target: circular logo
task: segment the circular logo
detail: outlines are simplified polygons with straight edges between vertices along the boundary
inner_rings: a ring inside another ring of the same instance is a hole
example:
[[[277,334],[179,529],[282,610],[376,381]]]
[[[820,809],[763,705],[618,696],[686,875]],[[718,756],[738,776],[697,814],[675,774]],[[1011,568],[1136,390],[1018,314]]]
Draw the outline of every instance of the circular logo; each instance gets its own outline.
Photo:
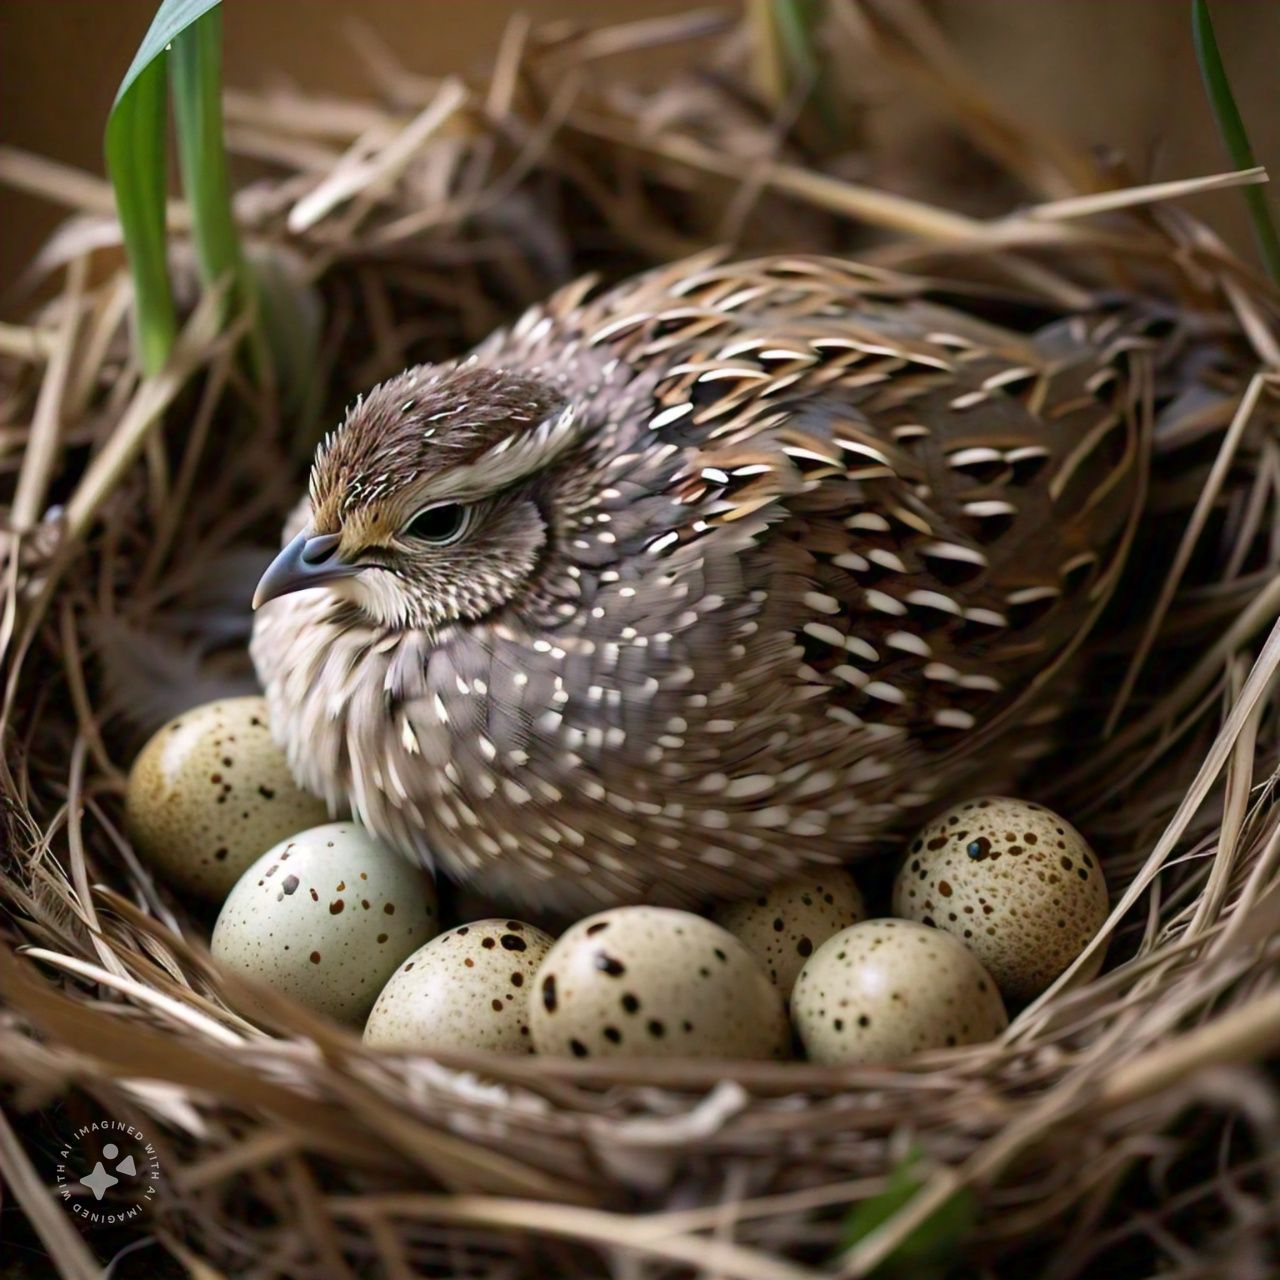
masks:
[[[154,1147],[141,1130],[124,1122],[104,1120],[82,1125],[75,1130],[59,1152],[56,1174],[57,1192],[73,1214],[89,1225],[118,1225],[138,1219],[155,1198],[160,1178],[160,1166]]]

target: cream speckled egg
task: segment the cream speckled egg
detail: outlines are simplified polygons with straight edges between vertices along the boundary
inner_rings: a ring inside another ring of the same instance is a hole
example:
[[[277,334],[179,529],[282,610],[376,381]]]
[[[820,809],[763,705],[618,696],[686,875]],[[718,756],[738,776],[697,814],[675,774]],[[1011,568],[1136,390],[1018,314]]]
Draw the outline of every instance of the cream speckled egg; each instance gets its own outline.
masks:
[[[274,987],[316,1011],[345,1022],[362,1022],[381,990],[401,962],[435,933],[436,893],[432,878],[352,822],[316,826],[279,843],[251,866],[229,894],[214,928],[210,950],[223,964],[241,974]]]
[[[534,1046],[539,1053],[581,1057],[769,1058],[784,1053],[790,1037],[780,997],[753,956],[737,939],[713,922],[684,911],[633,905],[603,912],[576,923],[554,945],[540,969],[530,1009]]]
[[[526,923],[505,919],[487,919],[466,924],[445,932],[414,952],[395,972],[378,997],[364,1030],[365,1043],[376,1047],[418,1050],[485,1050],[516,1053],[534,1052],[529,1027],[529,1003],[537,971],[553,944],[553,937]]]
[[[1067,821],[1046,808],[1026,801],[1001,797],[983,797],[955,806],[925,827],[911,845],[894,885],[893,910],[897,915],[941,928],[961,939],[993,975],[1006,997],[1021,1001],[1035,997],[1069,966],[1095,935],[1108,915],[1108,894],[1100,864],[1083,838]],[[1105,954],[1100,947],[1083,976],[1092,977],[1100,967]]]
[[[867,917],[862,895],[849,872],[834,868],[779,884],[751,898],[721,906],[715,913],[715,920],[740,940],[757,959],[786,999],[801,968],[817,947],[842,929]]]
[[[926,1050],[986,1041],[1001,1033],[1008,1021],[995,982],[973,955],[951,935],[905,920],[874,919],[847,928],[824,943],[804,966],[794,988],[791,1006],[793,1022],[810,1059],[826,1065],[889,1064]]]
[[[293,780],[283,753],[271,737],[264,698],[244,697],[215,701],[189,710],[163,726],[148,742],[134,762],[128,778],[125,807],[128,832],[139,853],[173,886],[213,898],[223,898],[250,864],[287,835],[328,820],[325,802],[302,791]]]

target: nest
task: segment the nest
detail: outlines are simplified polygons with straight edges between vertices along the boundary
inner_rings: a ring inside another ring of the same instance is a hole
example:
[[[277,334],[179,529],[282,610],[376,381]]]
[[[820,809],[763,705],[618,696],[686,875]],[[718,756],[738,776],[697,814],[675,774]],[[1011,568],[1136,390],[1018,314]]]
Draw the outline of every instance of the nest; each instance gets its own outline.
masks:
[[[105,186],[9,153],[2,175],[77,208],[31,269],[63,287],[23,325],[0,329],[0,469],[7,510],[0,643],[4,656],[0,990],[0,1173],[62,1275],[82,1277],[138,1232],[81,1234],[47,1188],[66,1127],[102,1116],[135,1124],[154,1143],[164,1175],[146,1229],[154,1246],[195,1274],[265,1276],[713,1275],[744,1280],[866,1275],[964,1205],[963,1258],[987,1275],[1082,1276],[1103,1263],[1138,1274],[1265,1276],[1275,1263],[1280,1096],[1255,1063],[1280,1045],[1280,812],[1272,805],[1280,727],[1274,692],[1280,634],[1266,635],[1280,605],[1277,296],[1174,199],[1252,175],[1143,187],[1011,122],[970,83],[914,6],[874,13],[833,5],[827,51],[842,85],[789,85],[768,42],[717,15],[697,14],[588,31],[512,22],[487,79],[425,80],[362,39],[381,100],[351,103],[289,91],[227,96],[229,144],[253,178],[236,197],[281,374],[273,384],[248,374],[213,296],[188,288],[185,325],[169,367],[144,379],[127,342],[130,294]],[[235,989],[205,952],[209,922],[155,884],[120,832],[122,771],[149,730],[185,705],[253,686],[244,655],[251,583],[299,490],[317,432],[356,391],[414,361],[449,356],[585,269],[614,277],[719,242],[740,248],[846,252],[939,278],[984,282],[1062,310],[1114,289],[1151,291],[1237,356],[1153,424],[1159,485],[1123,602],[1090,647],[1099,671],[1068,760],[1039,765],[1026,785],[1073,816],[1103,854],[1114,896],[1108,969],[1087,985],[1068,974],[994,1043],[877,1069],[367,1054],[352,1035],[278,999],[264,1030],[233,1014]],[[849,1208],[881,1192],[909,1157],[921,1188],[848,1250],[841,1236]],[[936,117],[889,131],[877,107],[905,88]],[[183,208],[173,208],[174,274],[187,279]]]

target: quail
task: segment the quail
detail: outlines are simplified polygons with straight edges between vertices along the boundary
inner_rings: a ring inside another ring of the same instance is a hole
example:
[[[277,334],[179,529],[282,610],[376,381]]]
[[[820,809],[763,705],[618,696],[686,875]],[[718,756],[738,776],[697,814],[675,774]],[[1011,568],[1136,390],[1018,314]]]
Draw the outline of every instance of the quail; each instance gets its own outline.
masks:
[[[580,911],[627,900],[682,904],[740,896],[812,864],[844,863],[883,847],[1029,721],[1041,690],[1086,634],[1116,585],[1141,507],[1147,468],[1143,319],[1118,301],[1084,314],[994,316],[980,293],[940,297],[929,281],[835,259],[792,255],[735,262],[704,255],[594,294],[591,281],[570,286],[455,362],[411,368],[365,394],[317,449],[308,490],[258,588],[251,653],[297,779],[405,852],[504,901]]]

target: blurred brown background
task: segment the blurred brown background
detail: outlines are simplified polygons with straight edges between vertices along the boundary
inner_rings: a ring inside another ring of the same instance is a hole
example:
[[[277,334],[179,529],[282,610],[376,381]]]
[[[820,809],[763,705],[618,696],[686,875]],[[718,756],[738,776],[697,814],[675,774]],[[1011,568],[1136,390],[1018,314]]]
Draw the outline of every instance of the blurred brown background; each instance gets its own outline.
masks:
[[[1118,145],[1143,177],[1191,176],[1228,167],[1199,83],[1185,0],[933,0],[932,6],[966,61],[999,97],[1030,119],[1084,142]],[[564,17],[599,22],[687,9],[687,0],[412,0],[231,0],[224,5],[226,77],[230,84],[253,86],[284,80],[352,96],[371,92],[367,65],[351,52],[348,31],[357,18],[393,47],[407,67],[426,72],[465,69],[488,58],[508,16],[518,6],[537,19]],[[0,141],[101,173],[101,133],[116,86],[156,8],[155,0],[0,0]],[[1261,163],[1280,162],[1280,114],[1275,109],[1276,72],[1280,62],[1280,6],[1272,0],[1217,0],[1213,10],[1223,51]],[[62,212],[0,187],[0,289],[10,282]],[[1241,245],[1249,237],[1238,194],[1203,197],[1200,210]]]

